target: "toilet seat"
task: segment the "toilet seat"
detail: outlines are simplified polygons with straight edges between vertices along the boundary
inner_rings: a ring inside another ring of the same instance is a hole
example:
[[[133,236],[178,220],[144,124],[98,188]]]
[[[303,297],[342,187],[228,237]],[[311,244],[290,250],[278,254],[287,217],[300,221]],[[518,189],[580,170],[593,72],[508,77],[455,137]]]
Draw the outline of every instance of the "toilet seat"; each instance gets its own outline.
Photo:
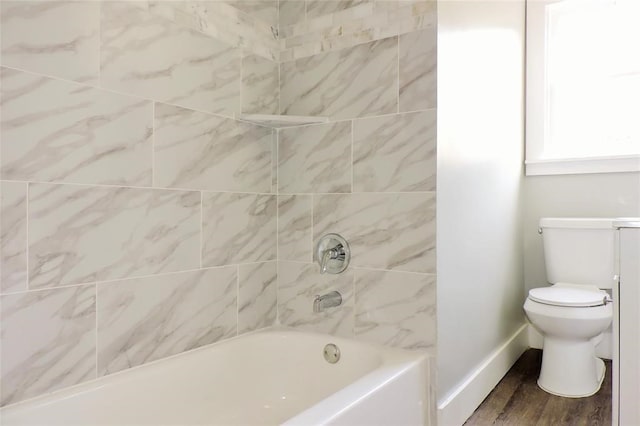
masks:
[[[587,286],[559,283],[549,287],[536,288],[529,291],[529,297],[532,301],[553,306],[568,307],[592,307],[605,305],[609,299],[608,293],[593,286]]]

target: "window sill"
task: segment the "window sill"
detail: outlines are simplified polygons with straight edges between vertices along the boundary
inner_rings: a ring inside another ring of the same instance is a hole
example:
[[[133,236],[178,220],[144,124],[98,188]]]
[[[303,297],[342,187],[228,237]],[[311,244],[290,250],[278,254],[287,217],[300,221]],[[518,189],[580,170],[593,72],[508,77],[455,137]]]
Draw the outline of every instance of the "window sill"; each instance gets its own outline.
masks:
[[[632,172],[640,172],[640,155],[629,155],[627,156],[595,157],[587,158],[561,159],[537,160],[531,160],[525,161],[526,176],[553,175],[580,174],[607,173]]]

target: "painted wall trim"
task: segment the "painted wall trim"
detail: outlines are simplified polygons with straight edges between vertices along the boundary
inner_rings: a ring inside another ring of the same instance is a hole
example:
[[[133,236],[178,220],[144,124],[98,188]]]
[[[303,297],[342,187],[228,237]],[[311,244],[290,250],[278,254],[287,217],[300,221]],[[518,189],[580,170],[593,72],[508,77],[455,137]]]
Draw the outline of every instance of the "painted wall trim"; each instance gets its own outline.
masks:
[[[485,359],[472,374],[448,395],[438,402],[438,426],[458,426],[463,424],[470,416],[528,347],[528,324],[523,324],[515,333]]]
[[[614,156],[604,157],[561,159],[535,160],[526,160],[526,176],[575,174],[602,173],[640,172],[640,156],[636,155],[630,155],[628,156]]]

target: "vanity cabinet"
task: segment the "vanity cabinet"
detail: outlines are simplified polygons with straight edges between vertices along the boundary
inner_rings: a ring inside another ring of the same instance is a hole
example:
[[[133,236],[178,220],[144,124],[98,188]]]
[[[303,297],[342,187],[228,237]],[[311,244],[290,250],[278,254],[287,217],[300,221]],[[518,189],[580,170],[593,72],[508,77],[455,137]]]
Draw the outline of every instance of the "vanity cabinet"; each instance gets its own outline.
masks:
[[[620,284],[619,289],[619,358],[618,377],[619,381],[618,404],[618,424],[622,426],[635,425],[640,425],[640,222],[632,222],[628,224],[623,224],[619,229]]]

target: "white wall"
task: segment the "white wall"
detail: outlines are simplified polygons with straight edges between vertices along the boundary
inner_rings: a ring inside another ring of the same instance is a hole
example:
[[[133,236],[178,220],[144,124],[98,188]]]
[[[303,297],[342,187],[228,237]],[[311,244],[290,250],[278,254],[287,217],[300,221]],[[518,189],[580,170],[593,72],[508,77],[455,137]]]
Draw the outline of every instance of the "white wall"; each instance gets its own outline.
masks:
[[[440,408],[463,387],[465,383],[497,349],[520,329],[525,322],[522,306],[524,297],[522,224],[523,148],[523,131],[524,3],[519,1],[465,1],[444,1],[439,3],[438,42],[438,182],[438,397]],[[446,425],[459,422],[448,417],[440,423]]]
[[[546,279],[541,236],[537,233],[539,218],[544,217],[605,217],[640,216],[640,173],[612,173],[608,174],[561,175],[555,176],[535,176],[525,178],[525,214],[524,227],[525,249],[525,290],[546,285]]]

